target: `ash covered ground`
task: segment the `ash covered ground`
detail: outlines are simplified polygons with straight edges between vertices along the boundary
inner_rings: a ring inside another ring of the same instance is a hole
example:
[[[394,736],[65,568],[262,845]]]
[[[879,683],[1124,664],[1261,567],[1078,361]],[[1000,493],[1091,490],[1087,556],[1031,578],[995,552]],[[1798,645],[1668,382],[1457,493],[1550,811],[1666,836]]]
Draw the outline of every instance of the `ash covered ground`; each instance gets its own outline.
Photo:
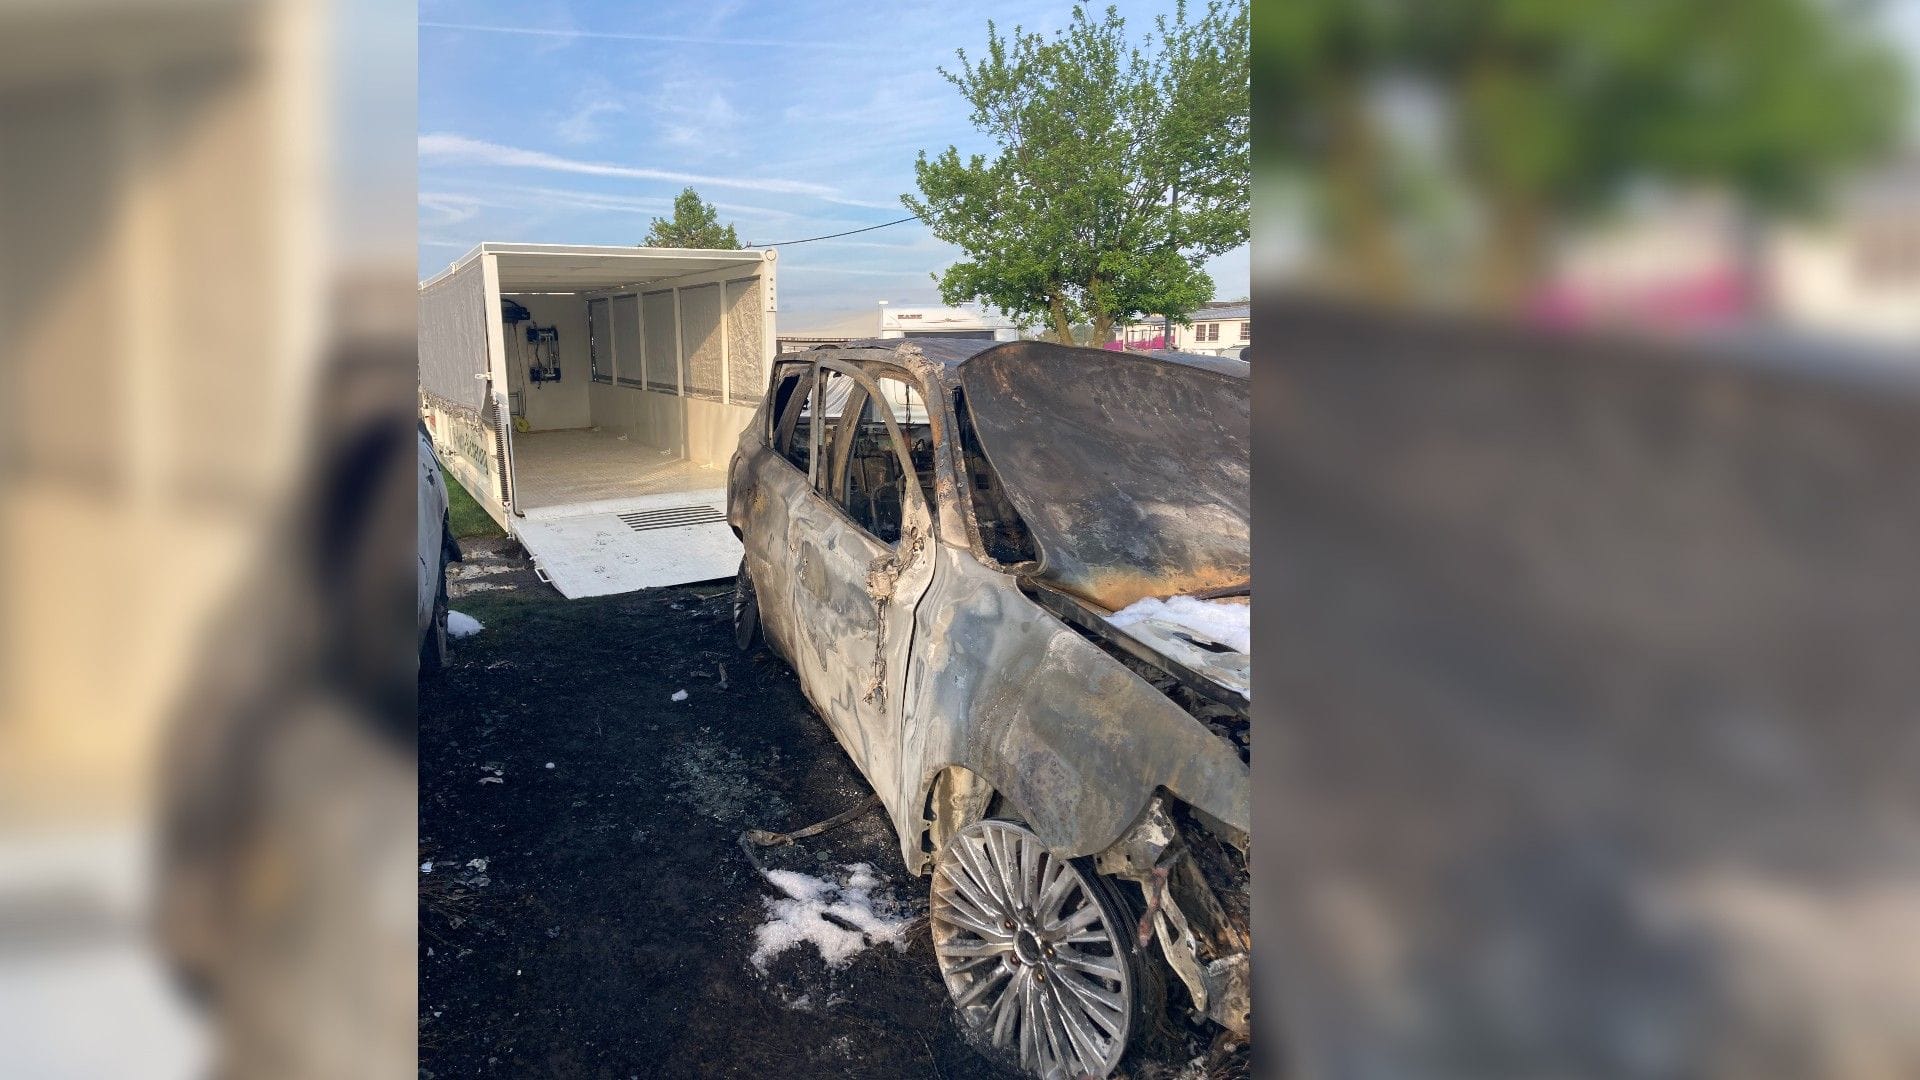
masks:
[[[450,604],[483,627],[454,643],[450,668],[420,686],[419,707],[420,876],[420,1075],[428,1080],[483,1076],[651,1077],[660,1076],[1010,1077],[1018,1075],[974,1048],[957,1026],[925,932],[926,881],[906,873],[891,826],[878,807],[827,833],[747,856],[738,840],[749,827],[785,832],[856,806],[872,792],[779,659],[763,649],[743,657],[730,638],[731,583],[713,583],[569,602],[538,580],[511,540],[467,539],[467,562],[450,567]],[[1125,1066],[1136,1080],[1202,1075],[1194,1042]],[[808,938],[807,904],[837,914]],[[1244,1054],[1213,1075],[1245,1075]]]
[[[803,940],[755,965],[756,934],[788,896],[749,861],[737,842],[745,828],[794,829],[857,804],[871,792],[779,659],[763,651],[743,658],[730,642],[730,584],[680,587],[596,600],[568,601],[537,581],[508,541],[466,541],[469,562],[451,567],[452,607],[478,619],[484,630],[455,642],[452,667],[420,688],[420,821],[421,899],[419,947],[421,1076],[535,1075],[597,1077],[727,1075],[1001,1077],[1011,1075],[970,1048],[954,1024],[924,929],[925,882],[904,871],[892,829],[878,808],[825,835],[756,853],[767,871],[787,870],[838,885],[853,877],[879,920],[911,922],[902,952],[882,940],[830,968],[815,944]]]

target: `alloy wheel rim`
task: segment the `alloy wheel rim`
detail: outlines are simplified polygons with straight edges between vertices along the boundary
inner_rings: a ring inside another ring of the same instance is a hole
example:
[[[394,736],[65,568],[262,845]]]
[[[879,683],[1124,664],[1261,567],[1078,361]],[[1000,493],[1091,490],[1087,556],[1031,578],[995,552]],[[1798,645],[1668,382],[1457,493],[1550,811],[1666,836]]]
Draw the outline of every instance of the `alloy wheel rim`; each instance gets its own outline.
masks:
[[[934,871],[930,908],[933,943],[940,969],[963,1019],[1001,1049],[1017,1053],[1022,1069],[1042,1077],[1106,1076],[1118,1065],[1129,1036],[1134,990],[1113,916],[1078,866],[1054,856],[1032,831],[1009,822],[988,819],[963,829],[948,842]]]

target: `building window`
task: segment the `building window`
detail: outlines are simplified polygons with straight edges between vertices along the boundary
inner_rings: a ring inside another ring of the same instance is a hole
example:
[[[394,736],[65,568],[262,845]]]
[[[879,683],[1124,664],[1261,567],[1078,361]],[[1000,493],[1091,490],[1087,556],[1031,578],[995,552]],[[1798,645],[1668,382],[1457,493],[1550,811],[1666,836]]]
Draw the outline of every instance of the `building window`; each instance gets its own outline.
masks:
[[[1209,342],[1219,341],[1219,323],[1200,323],[1196,329],[1196,341]]]
[[[1250,322],[1246,321],[1239,322],[1239,340],[1243,342],[1250,341]]]

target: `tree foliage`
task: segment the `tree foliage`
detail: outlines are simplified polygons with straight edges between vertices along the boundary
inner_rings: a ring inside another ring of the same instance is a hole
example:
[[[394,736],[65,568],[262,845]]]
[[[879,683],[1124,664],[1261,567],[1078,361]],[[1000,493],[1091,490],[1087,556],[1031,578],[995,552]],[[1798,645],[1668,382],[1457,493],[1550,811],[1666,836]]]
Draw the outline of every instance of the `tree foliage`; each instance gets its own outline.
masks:
[[[1095,341],[1105,341],[1114,323],[1146,312],[1167,312],[1179,319],[1212,297],[1213,283],[1201,267],[1206,259],[1244,243],[1249,236],[1249,18],[1246,0],[1214,0],[1194,19],[1183,0],[1172,19],[1160,18],[1144,45],[1129,43],[1123,19],[1110,6],[1099,19],[1077,4],[1066,29],[1050,38],[1019,28],[1005,36],[989,21],[987,53],[975,62],[960,50],[958,70],[940,69],[972,107],[972,122],[998,146],[993,158],[949,147],[935,158],[921,152],[915,166],[919,196],[902,196],[937,236],[966,253],[937,279],[945,303],[983,300],[1023,322],[1044,321],[1055,341],[1072,342],[1075,321],[1090,322]]]
[[[1336,278],[1365,292],[1390,295],[1409,290],[1413,273],[1396,228],[1405,219],[1404,185],[1395,178],[1393,135],[1378,106],[1383,86],[1410,87],[1436,105],[1444,164],[1482,225],[1467,263],[1487,304],[1504,305],[1535,271],[1551,232],[1608,210],[1636,186],[1719,187],[1764,215],[1815,206],[1836,175],[1888,149],[1900,132],[1906,95],[1900,59],[1855,11],[1825,0],[1397,0],[1288,0],[1261,21],[1258,54],[1263,100],[1273,100],[1274,145],[1293,174],[1304,180]]]
[[[722,249],[733,250],[743,248],[732,224],[723,226],[719,223],[716,208],[704,202],[693,188],[687,187],[674,199],[673,218],[653,218],[642,246],[675,248]]]

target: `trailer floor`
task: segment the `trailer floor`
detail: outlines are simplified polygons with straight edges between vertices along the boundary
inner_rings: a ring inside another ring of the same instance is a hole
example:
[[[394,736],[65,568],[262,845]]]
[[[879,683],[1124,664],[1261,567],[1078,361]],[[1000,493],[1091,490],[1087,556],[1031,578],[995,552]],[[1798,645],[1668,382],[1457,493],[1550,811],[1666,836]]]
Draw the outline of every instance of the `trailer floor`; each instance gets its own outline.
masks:
[[[522,511],[726,486],[724,467],[702,466],[609,429],[574,429],[514,434],[512,446],[517,505]]]

